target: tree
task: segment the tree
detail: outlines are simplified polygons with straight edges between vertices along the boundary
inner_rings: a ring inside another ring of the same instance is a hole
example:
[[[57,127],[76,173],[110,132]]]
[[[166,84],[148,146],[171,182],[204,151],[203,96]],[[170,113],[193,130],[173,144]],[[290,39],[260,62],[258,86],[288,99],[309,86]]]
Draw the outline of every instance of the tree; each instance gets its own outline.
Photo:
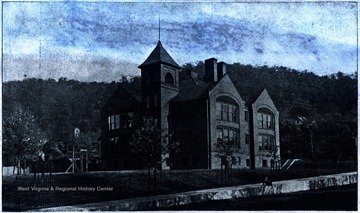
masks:
[[[133,141],[131,142],[132,150],[135,153],[144,156],[147,164],[148,170],[148,188],[150,189],[151,185],[150,174],[150,169],[153,169],[154,180],[153,181],[154,191],[156,191],[157,185],[157,171],[158,169],[162,170],[161,165],[167,160],[167,156],[170,153],[176,153],[179,147],[179,143],[172,140],[173,133],[168,131],[168,129],[164,128],[162,129],[155,123],[153,118],[144,118],[142,126],[136,130],[133,136]],[[160,166],[160,168],[157,167]]]
[[[236,162],[236,156],[239,152],[240,150],[237,144],[237,140],[233,140],[228,141],[224,140],[218,140],[215,146],[216,157],[220,158],[221,164],[221,178],[222,184],[226,184],[231,183],[231,179],[232,165],[237,163]]]
[[[289,122],[284,121],[280,123],[280,144],[282,155],[281,153],[282,158],[286,159],[297,158],[303,158],[305,154],[309,153],[305,146],[302,135],[303,135],[300,129],[296,124]]]
[[[16,166],[18,170],[18,174],[22,172],[20,170],[22,163],[26,168],[26,162],[33,161],[37,160],[41,152],[42,147],[46,142],[46,137],[44,132],[40,129],[36,120],[33,114],[27,109],[25,109],[20,106],[16,106],[9,112],[4,112],[3,121],[3,154],[6,161],[12,161]]]

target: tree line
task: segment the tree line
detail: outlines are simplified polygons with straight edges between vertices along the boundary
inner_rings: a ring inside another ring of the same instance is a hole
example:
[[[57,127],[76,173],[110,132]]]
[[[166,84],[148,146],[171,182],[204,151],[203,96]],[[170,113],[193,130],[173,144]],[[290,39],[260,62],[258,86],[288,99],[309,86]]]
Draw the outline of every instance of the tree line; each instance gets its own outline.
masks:
[[[296,158],[300,157],[313,158],[328,158],[342,160],[356,159],[357,115],[357,74],[345,74],[341,72],[326,76],[318,76],[311,72],[294,70],[284,67],[251,66],[236,63],[227,66],[227,72],[245,101],[258,91],[266,88],[280,112],[280,122],[281,154],[283,158]],[[56,157],[61,157],[64,144],[59,142],[70,141],[74,128],[78,127],[88,140],[95,141],[100,137],[100,111],[110,97],[119,85],[126,84],[135,91],[140,91],[140,76],[131,77],[121,76],[120,80],[109,83],[100,82],[83,82],[62,78],[57,80],[28,78],[21,81],[11,81],[3,83],[3,137],[4,141],[3,152],[3,165],[12,165],[20,163],[15,159],[28,158],[33,158],[36,151],[30,150],[19,153],[21,146],[14,146],[16,139],[20,143],[36,144],[35,150],[43,149],[44,141],[57,147],[52,151]],[[182,79],[188,78],[190,73],[197,73],[192,77],[202,78],[204,74],[204,65],[202,61],[195,64],[184,64],[180,74]],[[21,119],[31,120],[32,126],[25,127],[34,131],[26,133],[22,138],[15,138],[22,134],[13,132],[20,127],[15,123]],[[304,117],[310,123],[296,124],[295,120],[300,117]],[[18,153],[16,158],[14,153]]]

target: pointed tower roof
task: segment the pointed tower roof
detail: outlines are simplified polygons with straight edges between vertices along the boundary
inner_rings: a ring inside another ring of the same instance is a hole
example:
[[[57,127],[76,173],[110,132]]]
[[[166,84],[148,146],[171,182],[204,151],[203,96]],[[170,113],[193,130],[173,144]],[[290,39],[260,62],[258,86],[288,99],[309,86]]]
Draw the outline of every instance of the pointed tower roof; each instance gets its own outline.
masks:
[[[150,54],[148,58],[138,67],[141,68],[147,65],[153,64],[159,62],[161,62],[170,66],[177,67],[175,68],[180,68],[180,67],[173,59],[166,50],[165,50],[160,41],[158,41],[158,44]]]

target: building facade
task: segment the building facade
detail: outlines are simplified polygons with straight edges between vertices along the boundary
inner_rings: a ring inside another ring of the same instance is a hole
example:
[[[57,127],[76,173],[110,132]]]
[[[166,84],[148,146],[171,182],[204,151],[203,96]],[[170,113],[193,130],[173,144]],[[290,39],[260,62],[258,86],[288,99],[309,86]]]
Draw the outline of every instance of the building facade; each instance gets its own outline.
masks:
[[[129,143],[132,139],[132,135],[142,122],[142,118],[152,117],[155,124],[174,133],[173,140],[179,141],[179,152],[175,154],[169,153],[166,158],[172,159],[162,165],[162,169],[216,169],[221,167],[223,155],[216,146],[220,143],[225,144],[232,144],[236,151],[231,154],[232,168],[269,168],[280,160],[279,117],[279,113],[265,88],[260,94],[255,94],[248,100],[243,100],[226,71],[226,64],[214,58],[205,60],[205,75],[203,81],[193,77],[180,81],[180,67],[163,47],[160,41],[146,60],[139,67],[141,71],[141,83],[139,92],[135,92],[121,86],[117,89],[102,110],[102,134],[101,138],[102,164],[104,170],[136,169],[145,168],[144,159],[132,153],[129,147]]]

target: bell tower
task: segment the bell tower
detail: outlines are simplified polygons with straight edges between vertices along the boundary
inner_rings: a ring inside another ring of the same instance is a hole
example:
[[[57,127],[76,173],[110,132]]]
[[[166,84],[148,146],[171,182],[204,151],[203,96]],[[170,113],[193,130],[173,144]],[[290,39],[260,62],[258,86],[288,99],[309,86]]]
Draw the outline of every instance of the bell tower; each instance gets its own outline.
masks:
[[[179,93],[179,76],[180,66],[178,65],[164,48],[159,40],[156,46],[149,56],[139,67],[141,70],[141,85],[142,107],[142,117],[150,117],[154,118],[154,122],[158,124],[162,128],[169,128],[168,124],[169,102]]]

